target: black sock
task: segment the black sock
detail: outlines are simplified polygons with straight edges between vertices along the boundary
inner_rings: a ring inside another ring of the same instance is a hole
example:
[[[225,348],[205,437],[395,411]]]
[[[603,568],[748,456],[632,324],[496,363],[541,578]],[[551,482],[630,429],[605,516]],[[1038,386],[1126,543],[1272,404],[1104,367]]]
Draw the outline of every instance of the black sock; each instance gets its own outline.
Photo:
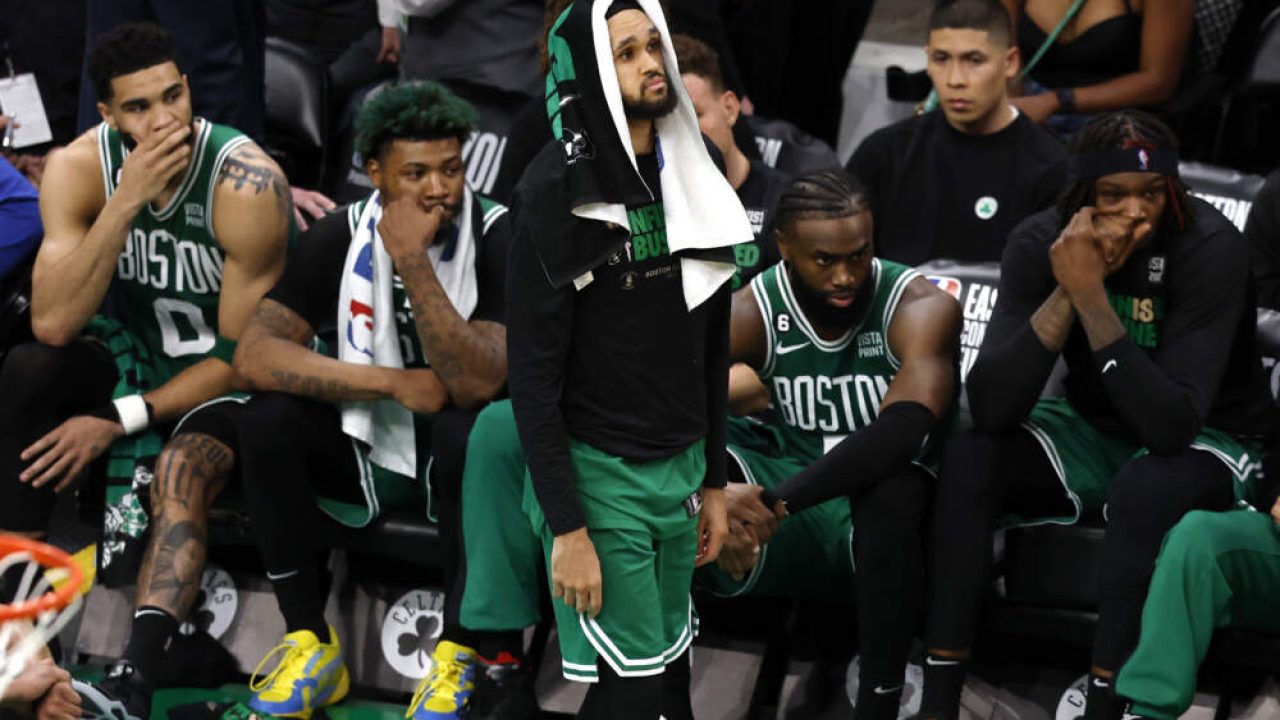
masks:
[[[324,616],[324,598],[316,592],[315,572],[309,573],[304,570],[269,571],[268,575],[282,614],[286,622],[286,632],[291,633],[303,630],[310,630],[322,642],[331,642],[328,626]]]
[[[662,694],[661,717],[667,720],[694,720],[691,702],[691,650],[687,649],[681,655],[667,665],[662,675]]]
[[[1090,672],[1086,695],[1086,708],[1082,720],[1120,720],[1123,716],[1125,704],[1115,693],[1114,683],[1115,677],[1103,677]]]
[[[919,717],[923,720],[955,720],[959,714],[960,698],[968,668],[969,660],[928,654],[924,665],[924,687]]]
[[[578,715],[581,720],[652,720],[659,717],[663,700],[663,683],[661,675],[622,678],[615,673],[602,657],[597,662],[599,680],[590,686]]]
[[[877,681],[873,678],[860,677],[854,717],[858,720],[895,720],[898,716],[904,680],[899,676],[895,681]]]
[[[152,606],[141,606],[135,613],[132,623],[130,637],[122,657],[130,662],[148,682],[155,683],[159,680],[166,663],[166,656],[172,636],[176,633],[179,624],[176,618],[163,609]]]

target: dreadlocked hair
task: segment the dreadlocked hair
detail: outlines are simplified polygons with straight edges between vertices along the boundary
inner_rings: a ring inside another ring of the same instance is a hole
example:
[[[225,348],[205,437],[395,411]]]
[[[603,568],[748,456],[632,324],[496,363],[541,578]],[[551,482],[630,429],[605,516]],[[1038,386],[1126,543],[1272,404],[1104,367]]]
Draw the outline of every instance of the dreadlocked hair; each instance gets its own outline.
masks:
[[[1137,110],[1127,109],[1094,116],[1073,138],[1069,148],[1070,155],[1138,148],[1149,150],[1178,150],[1179,144],[1178,137],[1166,124],[1152,114]],[[1059,231],[1065,228],[1077,211],[1084,207],[1096,204],[1096,177],[1071,178],[1058,204]],[[1168,200],[1164,213],[1172,216],[1172,220],[1180,230],[1192,220],[1192,210],[1186,185],[1178,178],[1166,175],[1166,189]]]
[[[477,114],[472,106],[441,84],[429,81],[417,81],[393,84],[365,102],[355,120],[356,137],[355,148],[364,160],[380,158],[394,140],[428,141],[456,138],[464,145],[476,125]]]
[[[798,220],[839,218],[857,214],[870,208],[865,188],[859,181],[841,169],[829,169],[796,177],[789,182],[779,200],[775,216],[776,227],[782,228]]]

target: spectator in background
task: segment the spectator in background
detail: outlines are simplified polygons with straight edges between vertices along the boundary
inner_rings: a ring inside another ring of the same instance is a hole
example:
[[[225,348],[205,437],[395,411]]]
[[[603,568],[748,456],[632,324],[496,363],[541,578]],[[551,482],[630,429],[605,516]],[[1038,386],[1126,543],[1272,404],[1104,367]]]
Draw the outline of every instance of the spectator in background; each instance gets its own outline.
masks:
[[[1191,36],[1195,0],[1086,0],[1030,73],[1021,95],[1013,102],[1036,123],[1046,123],[1064,139],[1082,126],[1090,114],[1133,107],[1150,108],[1162,105],[1172,97],[1178,85]],[[1031,59],[1062,19],[1071,3],[1060,0],[1002,0],[1015,20],[1017,43],[1024,59]]]
[[[734,246],[738,270],[734,277],[732,287],[735,291],[762,270],[781,260],[773,233],[773,219],[780,198],[786,186],[786,176],[757,159],[749,159],[736,143],[733,130],[740,116],[741,108],[737,95],[726,87],[720,71],[720,59],[715,51],[705,43],[686,35],[676,34],[672,39],[683,82],[698,118],[701,132],[716,146],[723,158],[727,178],[742,202],[752,226],[754,243]]]
[[[537,39],[544,7],[539,0],[377,0],[379,22],[383,29],[383,48],[380,56],[398,59],[403,77],[409,79],[454,80],[529,96],[539,95],[542,83],[537,64]]]
[[[1244,231],[1244,235],[1249,248],[1253,273],[1257,286],[1257,299],[1259,306],[1280,311],[1280,169],[1270,174],[1254,199]]]
[[[37,189],[4,158],[0,158],[0,281],[5,280],[32,255],[43,236],[43,228],[39,213]],[[0,115],[0,135],[2,135],[8,120]]]
[[[1011,105],[1006,85],[1019,69],[1018,50],[1013,46],[1009,17],[998,0],[960,0],[935,8],[930,17],[927,48],[929,76],[940,97],[941,110],[913,117],[877,131],[860,144],[846,169],[866,185],[871,193],[879,257],[914,266],[936,257],[967,261],[999,261],[1009,232],[1028,215],[1052,205],[1061,189],[1066,176],[1066,151],[1059,142]]]
[[[331,117],[337,115],[357,90],[394,75],[396,71],[395,55],[382,49],[383,33],[378,23],[376,7],[367,0],[266,0],[267,35],[284,39],[304,47],[329,69]]]

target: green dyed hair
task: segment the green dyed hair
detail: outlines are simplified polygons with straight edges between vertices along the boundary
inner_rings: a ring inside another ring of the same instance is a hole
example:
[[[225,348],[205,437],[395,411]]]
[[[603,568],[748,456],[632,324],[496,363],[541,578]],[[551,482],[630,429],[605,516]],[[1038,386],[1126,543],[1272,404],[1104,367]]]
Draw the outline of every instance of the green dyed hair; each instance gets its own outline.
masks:
[[[428,81],[393,83],[365,102],[359,111],[355,121],[356,136],[355,149],[365,161],[380,158],[394,140],[409,140],[418,141],[456,138],[464,144],[476,126],[477,114],[473,107],[440,83]]]

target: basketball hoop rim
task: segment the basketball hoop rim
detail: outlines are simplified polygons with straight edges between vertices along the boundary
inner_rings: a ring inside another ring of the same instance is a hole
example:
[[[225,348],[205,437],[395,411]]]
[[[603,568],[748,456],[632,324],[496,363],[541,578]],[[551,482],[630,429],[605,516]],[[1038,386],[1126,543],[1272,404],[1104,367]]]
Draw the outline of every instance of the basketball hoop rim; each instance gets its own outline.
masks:
[[[68,605],[80,591],[84,578],[83,572],[69,554],[48,544],[14,535],[0,535],[0,560],[14,553],[29,553],[33,560],[45,568],[59,567],[67,571],[69,577],[61,587],[43,594],[37,598],[9,604],[0,604],[0,623],[18,619],[34,618],[49,611],[62,609]]]

